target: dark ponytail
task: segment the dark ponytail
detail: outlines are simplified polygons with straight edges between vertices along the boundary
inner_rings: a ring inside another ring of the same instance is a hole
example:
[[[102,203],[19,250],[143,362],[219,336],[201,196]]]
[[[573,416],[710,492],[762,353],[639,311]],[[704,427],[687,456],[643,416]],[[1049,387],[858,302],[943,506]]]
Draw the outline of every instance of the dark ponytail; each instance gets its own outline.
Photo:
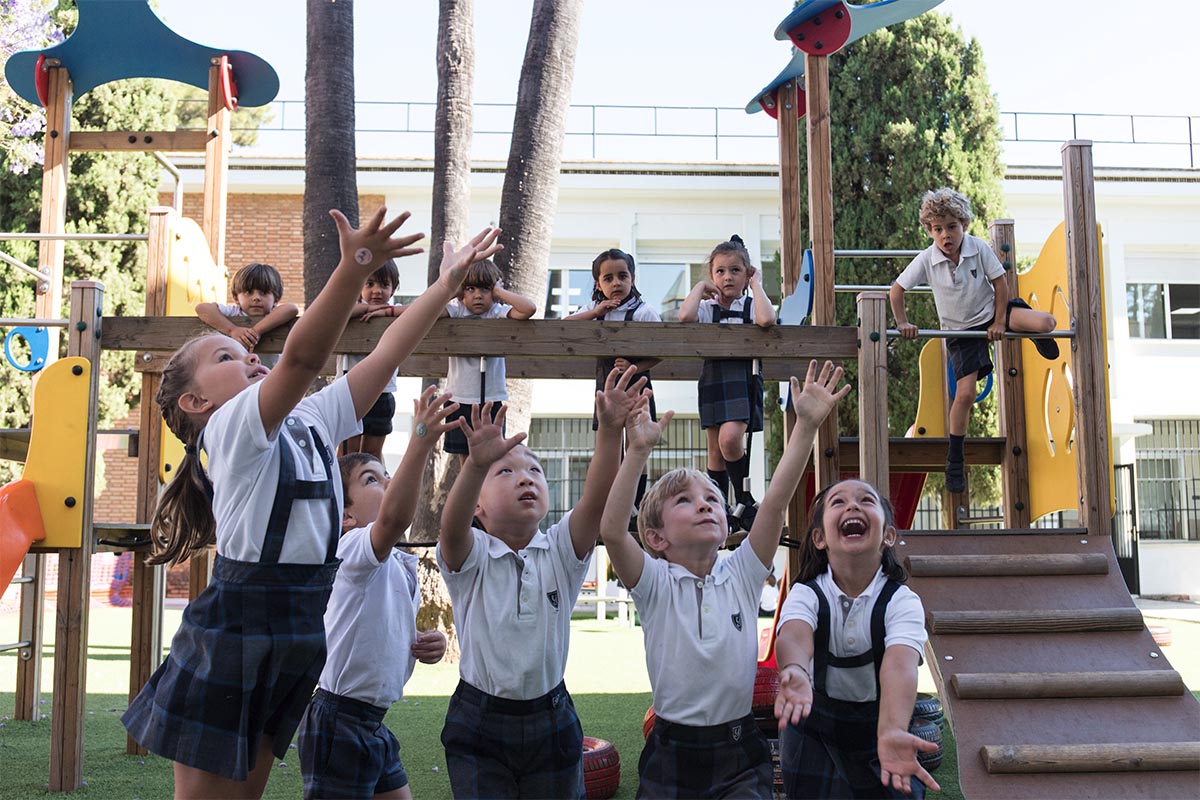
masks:
[[[592,274],[594,281],[592,296],[593,302],[598,303],[606,299],[599,287],[600,267],[605,261],[616,260],[623,261],[628,267],[631,277],[630,297],[640,299],[641,295],[636,286],[636,268],[634,258],[629,254],[617,248],[612,248],[602,252],[592,261]]]

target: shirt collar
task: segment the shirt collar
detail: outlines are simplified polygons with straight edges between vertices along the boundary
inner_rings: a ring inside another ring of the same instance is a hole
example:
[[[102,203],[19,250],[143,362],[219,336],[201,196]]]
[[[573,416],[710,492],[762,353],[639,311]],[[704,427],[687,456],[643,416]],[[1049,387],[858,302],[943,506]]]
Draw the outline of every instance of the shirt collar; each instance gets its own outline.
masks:
[[[664,560],[667,564],[668,574],[673,581],[685,583],[706,582],[710,580],[716,585],[722,585],[730,579],[729,570],[723,568],[723,564],[726,559],[719,558],[714,564],[711,573],[705,578],[696,575],[682,565]]]
[[[499,538],[481,530],[487,538],[488,552],[489,557],[496,559],[502,558],[506,555],[516,555],[509,545]],[[538,530],[528,544],[522,549],[529,550],[538,549],[549,550],[549,539],[544,531]]]
[[[934,252],[934,256],[931,260],[931,264],[940,264],[945,263],[954,268],[960,265],[964,259],[976,256],[979,251],[979,247],[974,237],[965,234],[960,249],[960,260],[959,265],[955,265],[946,254],[944,254],[935,244],[933,248]]]
[[[881,566],[877,571],[874,577],[863,592],[858,598],[851,598],[843,592],[833,579],[831,568],[827,568],[825,572],[820,576],[820,580],[824,582],[824,586],[828,589],[828,594],[832,595],[839,602],[844,599],[852,601],[862,598],[871,598],[877,595],[886,580]]]

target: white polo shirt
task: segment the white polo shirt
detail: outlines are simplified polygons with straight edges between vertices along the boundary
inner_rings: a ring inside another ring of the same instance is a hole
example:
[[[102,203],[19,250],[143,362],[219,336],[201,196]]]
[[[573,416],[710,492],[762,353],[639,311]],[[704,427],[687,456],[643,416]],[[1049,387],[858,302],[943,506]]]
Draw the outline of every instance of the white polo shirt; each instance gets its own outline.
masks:
[[[203,444],[208,456],[208,471],[214,486],[213,511],[216,522],[216,545],[218,554],[235,560],[259,562],[276,491],[280,469],[279,438],[286,427],[298,480],[332,480],[336,503],[336,519],[340,522],[343,506],[342,477],[335,461],[330,470],[312,440],[309,427],[315,427],[334,459],[339,442],[362,431],[348,385],[344,378],[301,400],[278,430],[265,432],[259,410],[261,381],[240,392],[212,414],[203,432]],[[330,537],[328,499],[294,500],[279,563],[324,564]]]
[[[1004,274],[1004,269],[986,241],[967,234],[962,241],[960,262],[957,266],[935,245],[930,246],[915,257],[895,280],[906,291],[926,282],[931,286],[941,326],[943,330],[965,330],[988,322],[995,313],[995,292],[991,282]]]
[[[867,589],[856,598],[847,597],[837,586],[829,569],[815,580],[827,598],[830,612],[830,650],[834,656],[845,657],[858,655],[871,649],[871,618],[876,598],[888,581],[881,568]],[[921,654],[927,637],[924,625],[924,611],[919,597],[908,586],[901,585],[889,602],[885,616],[885,649],[894,645],[907,645]],[[832,698],[856,702],[866,702],[876,699],[876,686],[873,663],[852,669],[831,669],[827,671],[826,693]],[[778,627],[791,620],[800,620],[809,624],[815,632],[817,627],[818,601],[812,590],[804,584],[796,584],[791,588],[780,612]],[[811,675],[813,667],[811,661],[808,668]]]
[[[656,716],[671,722],[695,726],[708,726],[736,720],[750,714],[757,667],[758,634],[757,617],[762,585],[773,568],[762,563],[749,545],[742,545],[727,558],[718,560],[709,576],[700,579],[684,567],[645,554],[642,576],[631,592],[643,626],[647,666],[652,688]]]
[[[479,404],[481,394],[479,357],[449,357],[446,390],[451,393],[453,401],[465,404]],[[486,385],[485,402],[499,402],[507,399],[505,359],[500,356],[486,357],[484,378]],[[446,309],[450,318],[490,319],[505,318],[512,309],[512,305],[496,302],[484,313],[477,315],[470,313],[460,300],[456,299],[447,304]]]
[[[342,559],[324,617],[328,654],[319,682],[320,688],[385,709],[403,696],[403,687],[412,673],[415,661],[410,649],[416,638],[416,615],[420,605],[420,593],[417,576],[418,557],[394,548],[382,562],[377,560],[371,542],[373,524],[346,532],[339,541],[338,557]]]
[[[720,324],[743,324],[741,317],[745,304],[753,298],[748,294],[734,300],[722,319]],[[703,323],[711,323],[714,317],[713,310],[720,305],[716,299],[706,299],[701,302],[697,309],[697,321]],[[750,324],[754,323],[753,311],[750,318]],[[731,314],[737,316],[729,316]]]
[[[487,694],[509,699],[524,700],[542,697],[563,680],[568,649],[571,615],[592,555],[577,560],[570,534],[571,511],[545,533],[539,531],[525,548],[516,553],[498,538],[473,527],[470,553],[457,573],[449,571],[438,545],[437,561],[450,593],[461,648],[460,675],[463,680]]]
[[[657,310],[642,299],[630,296],[620,306],[606,313],[603,319],[607,321],[625,321],[631,305],[638,304],[633,308],[632,321],[641,322],[662,322],[661,318]],[[598,305],[597,301],[591,300],[580,310],[592,310]]]

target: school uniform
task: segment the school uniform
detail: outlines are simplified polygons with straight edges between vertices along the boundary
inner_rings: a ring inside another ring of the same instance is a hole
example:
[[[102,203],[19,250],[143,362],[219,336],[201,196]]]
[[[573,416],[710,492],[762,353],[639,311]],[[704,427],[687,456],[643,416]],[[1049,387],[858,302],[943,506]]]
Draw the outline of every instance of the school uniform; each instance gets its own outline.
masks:
[[[644,302],[640,296],[632,295],[619,306],[605,314],[603,321],[613,321],[662,322],[658,311]],[[595,385],[596,391],[603,391],[609,374],[615,366],[615,358],[597,358],[596,363],[596,376]],[[634,374],[633,382],[645,376],[646,382],[644,389],[652,390],[652,383],[648,370]],[[652,419],[657,420],[655,401],[652,394],[649,403],[649,411]],[[599,301],[592,300],[580,310],[592,310],[597,306]],[[598,430],[598,419],[594,411],[592,424],[593,430]],[[625,356],[626,360],[635,361],[638,356]]]
[[[377,559],[371,542],[372,524],[346,532],[339,541],[338,553],[341,563],[324,618],[329,654],[315,693],[299,729],[299,748],[305,798],[368,797],[398,789],[408,784],[396,738],[382,721],[390,706],[402,698],[404,687],[416,664],[410,648],[417,638],[416,616],[420,603],[416,556],[394,548],[382,561]]]
[[[248,317],[249,315],[236,303],[217,303],[217,309],[223,315],[230,318],[237,317]],[[274,368],[277,364],[281,354],[260,354],[259,357],[261,363],[269,368]]]
[[[591,558],[577,559],[570,534],[571,512],[545,532],[538,531],[526,547],[516,553],[499,539],[473,527],[471,551],[457,572],[449,570],[438,546],[437,559],[449,591],[461,647],[460,682],[451,699],[442,735],[453,794],[457,798],[532,797],[582,798],[583,794],[582,729],[563,679],[569,642],[570,618]]]
[[[773,568],[761,562],[750,546],[743,546],[715,564],[710,574],[701,579],[680,565],[644,554],[643,573],[631,592],[643,627],[647,666],[652,687],[656,719],[639,760],[639,797],[654,798],[730,797],[772,798],[773,775],[769,744],[751,715],[758,649],[757,613],[761,587]]]
[[[392,374],[378,399],[362,417],[363,434],[371,436],[388,436],[393,430],[393,421],[396,409],[394,394],[397,388],[398,369]],[[356,365],[365,359],[366,355],[343,354],[338,356],[338,375],[345,375]]]
[[[911,781],[912,793],[908,795],[881,784],[877,747],[877,729],[879,713],[879,672],[886,648],[904,644],[921,653],[926,639],[922,601],[907,587],[886,577],[880,569],[866,591],[854,599],[843,595],[828,570],[808,583],[794,585],[781,611],[779,626],[794,619],[808,623],[814,630],[814,657],[809,671],[813,681],[813,705],[809,716],[797,725],[789,725],[780,738],[781,763],[787,797],[903,798],[922,800],[925,786],[915,778]]]
[[[497,356],[484,358],[484,370],[481,378],[480,357],[457,357],[451,356],[448,365],[446,391],[451,394],[451,401],[461,404],[460,409],[447,417],[445,422],[450,423],[461,417],[471,421],[471,405],[494,403],[492,418],[499,412],[499,402],[507,400],[505,358]],[[446,307],[447,315],[453,319],[492,319],[507,318],[513,306],[495,301],[483,314],[472,314],[460,300],[456,299],[449,302]],[[443,441],[445,452],[466,455],[469,451],[465,432],[455,427],[445,433]]]
[[[719,427],[725,421],[745,421],[749,431],[763,431],[763,382],[761,374],[754,373],[751,361],[742,359],[707,359],[703,362],[701,375],[698,385],[698,400],[701,428]],[[745,295],[733,301],[729,309],[725,309],[715,299],[702,300],[697,311],[697,321],[702,323],[735,324],[754,324],[752,296]]]
[[[274,756],[284,757],[327,656],[323,617],[337,567],[336,552],[343,502],[340,474],[329,446],[359,431],[352,396],[344,379],[302,400],[276,430],[265,431],[258,409],[261,381],[238,394],[212,414],[200,440],[208,456],[217,549],[210,585],[187,607],[167,658],[121,717],[131,736],[150,751],[174,761],[235,780],[244,780],[255,767],[261,736],[272,736]]]

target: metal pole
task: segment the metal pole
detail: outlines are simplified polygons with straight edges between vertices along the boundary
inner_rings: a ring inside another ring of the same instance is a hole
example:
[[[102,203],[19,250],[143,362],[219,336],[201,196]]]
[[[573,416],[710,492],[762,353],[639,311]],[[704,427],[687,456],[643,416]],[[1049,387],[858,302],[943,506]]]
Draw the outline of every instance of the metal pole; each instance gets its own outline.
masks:
[[[57,234],[45,233],[7,233],[0,233],[0,240],[37,241],[148,241],[148,234],[114,234],[92,233],[61,233]]]
[[[960,331],[936,329],[918,329],[917,338],[951,339],[956,338],[972,338],[976,339],[987,338],[987,332],[970,330]],[[1057,330],[1045,333],[1020,333],[1008,331],[1002,335],[1006,339],[1074,338],[1076,332],[1072,329],[1066,330]],[[889,329],[886,334],[891,338],[900,338],[900,332],[896,329]]]

